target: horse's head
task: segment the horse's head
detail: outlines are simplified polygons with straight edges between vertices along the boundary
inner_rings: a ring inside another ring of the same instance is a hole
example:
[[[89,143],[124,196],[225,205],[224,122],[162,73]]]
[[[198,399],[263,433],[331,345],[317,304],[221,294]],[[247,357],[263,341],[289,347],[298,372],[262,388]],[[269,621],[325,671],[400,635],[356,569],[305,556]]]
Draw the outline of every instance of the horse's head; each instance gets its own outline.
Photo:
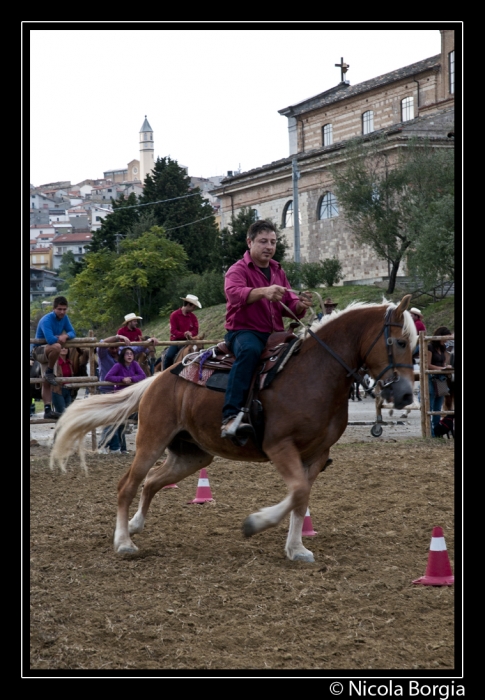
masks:
[[[388,304],[383,319],[378,319],[365,335],[367,347],[361,348],[365,352],[364,361],[380,390],[381,397],[387,402],[392,402],[397,409],[401,409],[413,402],[413,393],[414,373],[412,357],[412,351],[417,341],[417,335],[414,322],[410,314],[406,311],[412,295],[406,295],[397,306],[393,304]]]

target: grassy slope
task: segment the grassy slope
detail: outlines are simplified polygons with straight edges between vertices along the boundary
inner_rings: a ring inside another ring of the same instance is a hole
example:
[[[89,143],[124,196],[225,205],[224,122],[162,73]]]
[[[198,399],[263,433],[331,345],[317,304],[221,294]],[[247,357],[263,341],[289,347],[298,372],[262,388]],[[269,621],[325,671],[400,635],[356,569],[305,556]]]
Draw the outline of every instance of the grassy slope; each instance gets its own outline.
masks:
[[[344,309],[351,301],[358,301],[380,303],[386,295],[384,290],[375,286],[366,286],[362,285],[354,286],[335,287],[330,290],[326,288],[316,290],[324,300],[329,294],[334,301],[338,302],[338,309]],[[439,302],[425,306],[426,300],[412,301],[412,305],[417,306],[422,312],[424,316],[424,322],[430,335],[439,325],[446,325],[454,332],[454,297],[450,296]],[[200,330],[205,332],[205,338],[212,340],[222,340],[224,336],[225,304],[222,304],[202,309],[196,311]],[[162,340],[169,340],[169,316],[143,326],[143,332]],[[402,298],[403,292],[397,291],[390,296],[390,300],[396,302]],[[315,296],[313,305],[316,312],[320,311],[319,300]]]

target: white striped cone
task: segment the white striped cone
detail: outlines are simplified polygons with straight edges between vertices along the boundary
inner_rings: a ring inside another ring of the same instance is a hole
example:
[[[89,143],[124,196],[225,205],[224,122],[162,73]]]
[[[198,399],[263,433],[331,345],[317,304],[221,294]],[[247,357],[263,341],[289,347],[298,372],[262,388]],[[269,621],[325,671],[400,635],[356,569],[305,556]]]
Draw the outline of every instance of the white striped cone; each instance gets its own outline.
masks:
[[[414,584],[431,585],[437,586],[448,585],[453,585],[454,579],[448,557],[447,550],[442,528],[434,526],[431,540],[427,568],[424,576],[413,581]]]
[[[197,504],[201,504],[210,501],[214,500],[212,496],[211,490],[207,473],[205,469],[201,469],[199,477],[197,489],[196,493],[196,497],[188,503]]]
[[[317,533],[318,532],[314,531],[311,519],[310,514],[309,508],[307,508],[306,514],[303,522],[302,531],[302,536],[313,536],[317,534]]]

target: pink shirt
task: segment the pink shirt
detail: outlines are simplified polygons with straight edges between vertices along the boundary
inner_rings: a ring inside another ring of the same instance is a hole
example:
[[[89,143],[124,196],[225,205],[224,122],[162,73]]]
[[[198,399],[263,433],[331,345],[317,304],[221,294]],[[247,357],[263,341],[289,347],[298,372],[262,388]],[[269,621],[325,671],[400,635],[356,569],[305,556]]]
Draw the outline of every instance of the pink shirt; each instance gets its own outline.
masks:
[[[413,322],[415,322],[416,331],[417,331],[419,335],[420,330],[426,332],[426,328],[424,324],[420,319],[417,319]]]
[[[196,336],[198,333],[198,320],[195,314],[189,311],[185,316],[182,309],[178,309],[170,315],[170,341],[185,340],[185,332],[189,330],[192,336]]]
[[[225,329],[230,330],[252,330],[260,332],[272,332],[284,330],[283,316],[290,316],[279,302],[272,302],[266,299],[259,300],[250,305],[246,303],[250,292],[254,289],[276,284],[287,288],[291,286],[280,264],[273,260],[268,261],[271,273],[269,282],[261,269],[254,264],[248,250],[243,257],[229,268],[225,276],[226,314]],[[296,307],[298,303],[298,296],[288,291],[281,300],[299,319],[305,315],[306,309],[296,314]]]

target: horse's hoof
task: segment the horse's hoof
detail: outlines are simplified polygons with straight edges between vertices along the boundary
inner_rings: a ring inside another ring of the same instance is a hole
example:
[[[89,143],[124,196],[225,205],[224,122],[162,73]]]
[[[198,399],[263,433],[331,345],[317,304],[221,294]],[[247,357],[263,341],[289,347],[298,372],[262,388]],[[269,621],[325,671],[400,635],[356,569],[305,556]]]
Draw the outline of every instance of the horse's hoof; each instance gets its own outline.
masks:
[[[295,555],[292,559],[292,561],[302,561],[308,563],[314,563],[315,561],[313,554],[309,551],[305,552],[307,553],[299,553]]]
[[[115,550],[117,554],[133,554],[137,552],[138,552],[138,547],[132,543],[131,545],[125,544],[126,545],[121,545]]]
[[[242,532],[244,536],[244,537],[248,538],[254,535],[257,531],[251,516],[248,516],[243,523],[242,528]]]

